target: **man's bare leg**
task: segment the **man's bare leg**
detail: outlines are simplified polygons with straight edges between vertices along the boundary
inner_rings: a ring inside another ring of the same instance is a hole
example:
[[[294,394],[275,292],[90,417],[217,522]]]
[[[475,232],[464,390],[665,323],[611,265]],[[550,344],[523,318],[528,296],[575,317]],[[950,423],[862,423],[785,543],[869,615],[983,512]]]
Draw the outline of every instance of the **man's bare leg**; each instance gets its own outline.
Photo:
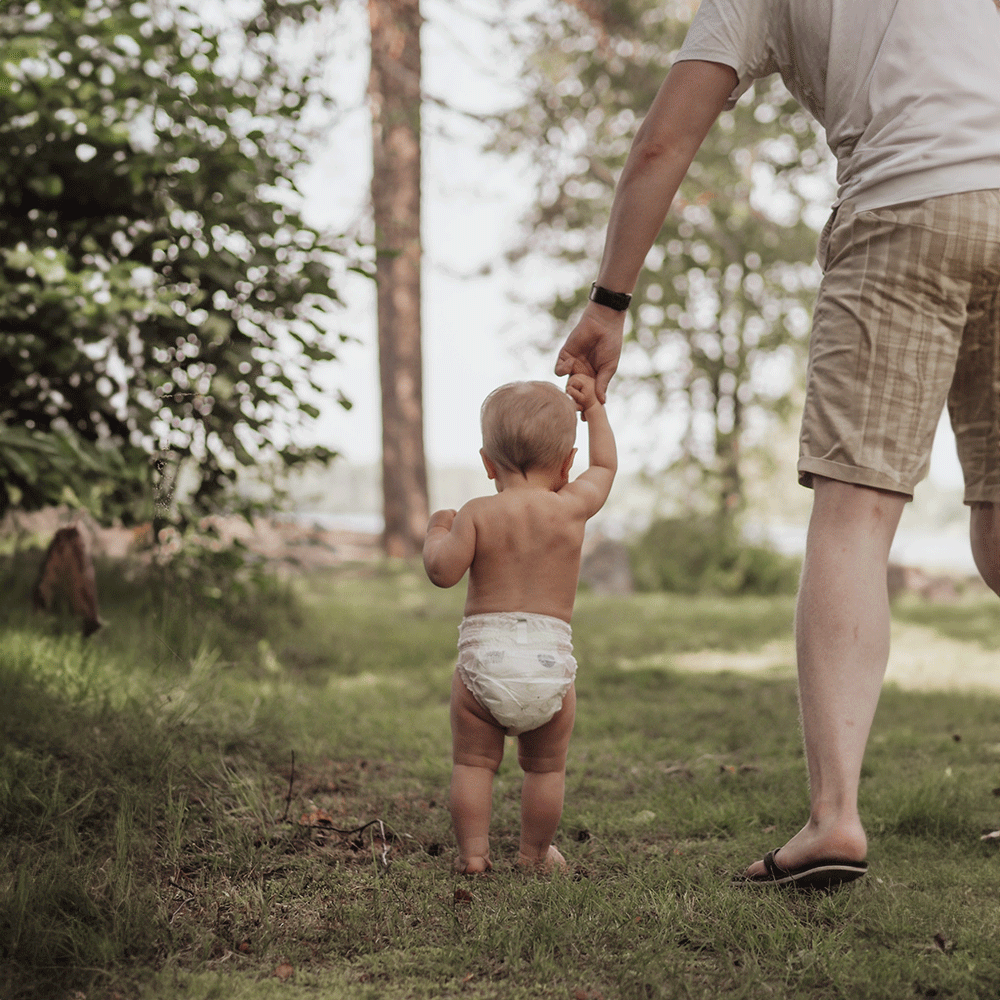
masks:
[[[1000,595],[1000,505],[985,503],[976,503],[970,507],[970,542],[975,563],[983,579],[994,592]]]
[[[888,553],[905,504],[906,496],[815,477],[814,499],[796,613],[796,642],[801,713],[810,786],[810,816],[806,825],[781,848],[776,862],[787,870],[826,856],[858,861],[865,859],[868,842],[856,807],[861,766],[888,659],[890,624],[887,578]],[[750,877],[764,874],[763,862],[757,862],[746,871]]]

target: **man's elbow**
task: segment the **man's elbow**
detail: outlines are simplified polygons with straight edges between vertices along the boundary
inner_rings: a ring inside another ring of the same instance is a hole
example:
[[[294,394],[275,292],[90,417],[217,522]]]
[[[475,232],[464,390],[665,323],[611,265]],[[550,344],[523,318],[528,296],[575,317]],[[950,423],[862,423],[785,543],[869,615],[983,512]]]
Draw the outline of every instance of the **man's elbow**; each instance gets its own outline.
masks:
[[[631,156],[634,168],[640,170],[645,167],[660,161],[669,154],[670,144],[652,128],[644,122],[636,132],[631,149]]]
[[[647,117],[640,125],[635,134],[624,173],[639,177],[662,174],[676,162],[681,164],[685,172],[700,143],[700,139],[687,131],[676,121],[654,121]]]

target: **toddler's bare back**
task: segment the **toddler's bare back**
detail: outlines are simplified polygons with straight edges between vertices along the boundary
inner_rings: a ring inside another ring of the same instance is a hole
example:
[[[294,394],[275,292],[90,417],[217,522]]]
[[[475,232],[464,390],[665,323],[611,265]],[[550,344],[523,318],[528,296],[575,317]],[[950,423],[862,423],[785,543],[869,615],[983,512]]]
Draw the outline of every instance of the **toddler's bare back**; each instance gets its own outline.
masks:
[[[505,490],[493,496],[479,498],[469,503],[476,532],[475,556],[471,565],[465,615],[510,611],[521,611],[552,616],[570,622],[575,598],[586,518],[577,503],[551,490],[525,488]]]

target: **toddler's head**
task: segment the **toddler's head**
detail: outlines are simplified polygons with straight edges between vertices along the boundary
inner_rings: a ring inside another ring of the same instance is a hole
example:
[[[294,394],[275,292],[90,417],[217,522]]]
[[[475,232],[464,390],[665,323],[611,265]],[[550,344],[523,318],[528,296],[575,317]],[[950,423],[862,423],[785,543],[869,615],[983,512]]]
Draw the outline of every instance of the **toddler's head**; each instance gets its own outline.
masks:
[[[576,436],[576,406],[570,397],[553,384],[541,381],[510,382],[492,391],[481,406],[481,421],[484,454],[498,467],[526,475],[529,470],[558,468],[573,449]]]

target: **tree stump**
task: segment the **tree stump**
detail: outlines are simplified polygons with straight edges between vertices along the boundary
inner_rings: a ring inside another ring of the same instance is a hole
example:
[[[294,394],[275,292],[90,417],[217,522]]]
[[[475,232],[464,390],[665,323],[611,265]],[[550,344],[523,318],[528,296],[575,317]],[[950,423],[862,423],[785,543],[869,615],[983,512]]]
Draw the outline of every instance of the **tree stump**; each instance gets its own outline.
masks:
[[[78,526],[74,525],[57,530],[45,554],[32,595],[35,611],[53,610],[60,597],[68,603],[74,615],[81,619],[83,635],[87,638],[103,626],[99,615],[94,568],[84,537]]]

